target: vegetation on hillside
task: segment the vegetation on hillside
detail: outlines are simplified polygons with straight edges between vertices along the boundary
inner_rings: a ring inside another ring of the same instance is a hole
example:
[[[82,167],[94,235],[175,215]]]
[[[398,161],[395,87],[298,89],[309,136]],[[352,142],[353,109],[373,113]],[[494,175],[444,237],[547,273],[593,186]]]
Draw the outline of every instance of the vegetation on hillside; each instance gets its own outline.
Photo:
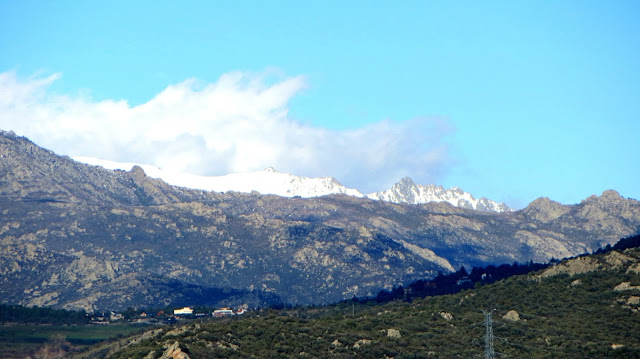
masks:
[[[483,357],[485,331],[483,310],[492,312],[494,319],[495,350],[504,357],[521,358],[640,358],[640,314],[638,310],[640,295],[640,248],[623,251],[593,256],[593,267],[577,274],[541,275],[544,271],[525,276],[517,276],[492,284],[454,294],[416,299],[410,302],[400,300],[382,304],[372,301],[366,304],[343,302],[332,306],[317,308],[306,307],[282,310],[266,310],[241,319],[193,324],[158,334],[113,354],[112,358],[159,358],[168,346],[175,343],[193,358],[279,358],[286,357],[345,358],[360,357],[383,358],[464,358]]]
[[[82,310],[78,311],[72,311],[61,309],[56,309],[48,307],[26,307],[18,305],[8,305],[0,304],[0,323],[18,323],[41,324],[61,325],[78,324],[88,324],[90,319],[86,312]]]
[[[402,299],[409,301],[414,298],[423,298],[429,296],[458,293],[463,290],[472,288],[482,285],[490,284],[517,275],[522,275],[541,270],[559,262],[553,258],[550,262],[544,264],[531,262],[524,264],[515,263],[511,264],[504,264],[497,266],[491,265],[484,267],[473,267],[470,273],[462,266],[458,271],[445,275],[441,273],[435,278],[428,280],[416,280],[405,287],[401,286],[395,287],[391,290],[381,290],[374,300],[379,303]],[[627,249],[640,247],[640,234],[622,239],[616,243],[597,250],[592,254],[604,254],[614,251],[622,251]],[[372,298],[357,298],[352,298],[364,304]],[[588,253],[578,257],[588,256]]]
[[[128,324],[97,325],[59,325],[25,324],[1,324],[0,329],[0,357],[4,359],[20,358],[49,359],[68,357],[72,353],[82,352],[99,343],[103,343],[107,340],[106,344],[113,342],[118,338],[124,337],[143,330],[141,327]]]

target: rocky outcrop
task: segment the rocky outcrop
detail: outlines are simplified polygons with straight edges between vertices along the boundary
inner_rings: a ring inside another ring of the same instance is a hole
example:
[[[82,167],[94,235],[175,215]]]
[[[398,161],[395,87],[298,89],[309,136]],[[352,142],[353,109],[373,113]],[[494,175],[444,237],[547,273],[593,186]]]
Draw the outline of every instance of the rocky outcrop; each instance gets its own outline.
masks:
[[[169,345],[167,349],[163,352],[162,357],[161,355],[159,359],[190,359],[190,356],[185,352],[183,350],[180,346],[179,342],[175,341],[173,344]]]
[[[353,345],[354,348],[359,348],[366,345],[370,345],[372,342],[372,340],[368,339],[358,339]]]
[[[562,205],[558,202],[553,201],[546,197],[542,197],[535,200],[528,205],[522,212],[524,215],[538,222],[547,223],[557,219],[566,214],[570,211],[570,207]]]
[[[24,138],[0,133],[0,302],[92,311],[144,306],[189,305],[234,305],[260,306],[283,302],[296,304],[327,303],[355,296],[374,295],[380,290],[445,273],[455,268],[533,260],[537,262],[592,251],[640,230],[640,203],[610,191],[568,207],[543,198],[521,211],[498,213],[469,210],[441,202],[410,206],[342,195],[304,199],[255,194],[205,192],[171,186],[148,176],[139,167],[128,171],[111,171],[79,163],[41,148]],[[606,264],[583,262],[569,267],[557,266],[552,270],[577,272]],[[611,257],[608,266],[625,265],[625,259]]]
[[[640,290],[640,286],[637,286],[631,285],[631,282],[621,282],[621,283],[617,285],[612,289],[615,291],[631,291]]]
[[[503,319],[509,321],[520,321],[520,316],[518,312],[514,310],[511,310],[506,313],[506,314],[502,316]]]
[[[595,271],[627,269],[628,268],[633,268],[637,262],[637,258],[631,256],[629,250],[622,253],[613,251],[601,257],[584,256],[568,260],[547,269],[537,276],[535,278],[541,278],[563,274],[567,274],[571,276]],[[579,283],[574,284],[579,286]]]
[[[387,329],[387,337],[394,338],[401,338],[402,336],[399,330],[391,328],[392,329]]]

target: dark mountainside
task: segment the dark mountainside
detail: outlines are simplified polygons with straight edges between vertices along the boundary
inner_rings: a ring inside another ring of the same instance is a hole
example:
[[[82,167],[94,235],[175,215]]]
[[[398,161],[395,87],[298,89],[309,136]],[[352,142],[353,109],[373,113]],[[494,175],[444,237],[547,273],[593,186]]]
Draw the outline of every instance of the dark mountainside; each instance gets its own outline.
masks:
[[[174,305],[265,305],[282,301],[295,304],[328,303],[348,298],[374,295],[381,290],[459,268],[528,261],[544,262],[552,257],[560,258],[593,251],[626,236],[640,233],[640,202],[620,197],[615,191],[607,191],[575,205],[562,205],[542,197],[520,211],[496,214],[457,208],[448,204],[402,205],[345,196],[329,196],[307,199],[236,193],[214,193],[175,187],[146,176],[139,167],[128,171],[111,171],[78,163],[37,146],[28,140],[9,133],[0,134],[0,303],[47,306],[61,308],[95,310]]]

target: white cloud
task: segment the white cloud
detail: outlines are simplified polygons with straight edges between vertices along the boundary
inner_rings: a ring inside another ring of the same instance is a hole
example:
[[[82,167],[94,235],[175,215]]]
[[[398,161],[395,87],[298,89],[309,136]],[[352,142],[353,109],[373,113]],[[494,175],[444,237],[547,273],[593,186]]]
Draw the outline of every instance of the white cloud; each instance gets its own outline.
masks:
[[[445,137],[452,130],[446,121],[430,118],[419,118],[404,122],[380,121],[355,130],[337,131],[312,126],[292,120],[288,115],[289,101],[306,87],[305,79],[299,76],[286,78],[274,83],[267,82],[267,74],[229,73],[221,76],[216,83],[205,84],[192,80],[169,86],[148,102],[132,107],[125,101],[106,100],[96,101],[84,96],[59,95],[49,91],[49,85],[60,78],[59,74],[21,79],[13,72],[0,73],[0,129],[14,131],[59,154],[96,157],[115,161],[151,164],[162,168],[203,175],[216,175],[257,170],[272,166],[281,171],[306,176],[333,176],[347,185],[366,192],[383,189],[404,176],[410,176],[422,183],[435,183],[447,169],[451,161]]]

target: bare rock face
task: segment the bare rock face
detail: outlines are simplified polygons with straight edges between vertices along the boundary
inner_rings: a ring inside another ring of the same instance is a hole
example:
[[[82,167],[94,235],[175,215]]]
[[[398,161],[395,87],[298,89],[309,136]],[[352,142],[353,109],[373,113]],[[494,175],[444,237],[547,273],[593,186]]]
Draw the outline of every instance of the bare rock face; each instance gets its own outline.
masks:
[[[569,274],[570,276],[594,271],[598,270],[602,267],[600,263],[594,259],[589,257],[582,257],[560,264],[559,264],[546,270],[542,273],[540,275],[541,278],[563,274]]]
[[[190,356],[181,349],[178,341],[175,341],[174,343],[167,348],[160,358],[161,359],[190,359]]]
[[[511,310],[501,317],[505,320],[512,321],[518,321],[520,320],[520,316],[518,312],[514,310]]]
[[[631,291],[640,290],[640,286],[634,286],[629,282],[622,282],[614,287],[613,290],[616,291]]]
[[[372,340],[368,339],[360,339],[354,343],[353,346],[355,348],[359,348],[365,345],[370,345],[372,342]]]
[[[542,272],[537,278],[542,278],[562,274],[567,274],[571,276],[595,271],[624,269],[631,268],[637,263],[637,259],[626,254],[629,252],[619,253],[614,251],[609,253],[608,253],[600,259],[597,259],[593,257],[580,257],[565,261]],[[580,285],[579,281],[576,285]]]
[[[528,205],[522,212],[527,216],[534,220],[539,222],[546,223],[550,222],[560,217],[569,212],[570,208],[559,203],[551,200],[545,197],[537,199]]]
[[[179,202],[179,198],[174,194],[172,194],[172,187],[160,179],[155,179],[148,177],[142,168],[136,165],[131,170],[129,174],[134,183],[144,195],[144,200],[154,204],[164,204],[176,202]]]
[[[399,330],[397,329],[387,329],[387,337],[396,338],[401,338],[402,336]]]

